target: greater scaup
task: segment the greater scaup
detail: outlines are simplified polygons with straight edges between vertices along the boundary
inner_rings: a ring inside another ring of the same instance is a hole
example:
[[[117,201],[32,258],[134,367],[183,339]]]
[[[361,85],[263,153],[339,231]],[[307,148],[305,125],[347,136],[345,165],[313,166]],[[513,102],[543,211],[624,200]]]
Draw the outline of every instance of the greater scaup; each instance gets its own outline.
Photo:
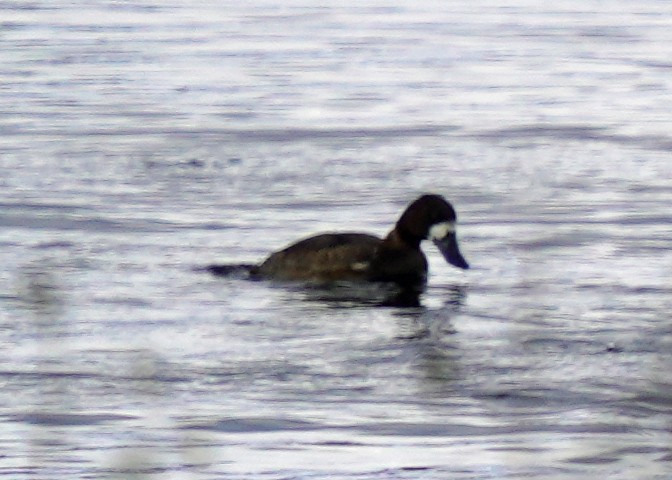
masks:
[[[405,288],[422,289],[426,283],[428,267],[426,257],[419,247],[422,240],[432,240],[449,263],[461,269],[470,268],[459,250],[456,235],[456,214],[451,204],[440,195],[426,194],[413,201],[405,210],[390,233],[384,238],[362,233],[324,233],[301,240],[272,254],[259,265],[241,266],[213,265],[208,268],[212,273],[223,275],[246,268],[251,278],[287,281],[305,281],[328,282],[339,281],[390,282]]]

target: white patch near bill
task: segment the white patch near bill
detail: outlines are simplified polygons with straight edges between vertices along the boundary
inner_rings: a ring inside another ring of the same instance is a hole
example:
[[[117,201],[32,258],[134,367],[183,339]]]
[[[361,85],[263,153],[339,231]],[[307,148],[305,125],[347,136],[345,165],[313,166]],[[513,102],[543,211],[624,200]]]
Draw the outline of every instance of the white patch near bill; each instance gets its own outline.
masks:
[[[428,240],[441,240],[445,238],[449,234],[455,232],[455,222],[442,222],[432,225],[429,230]]]

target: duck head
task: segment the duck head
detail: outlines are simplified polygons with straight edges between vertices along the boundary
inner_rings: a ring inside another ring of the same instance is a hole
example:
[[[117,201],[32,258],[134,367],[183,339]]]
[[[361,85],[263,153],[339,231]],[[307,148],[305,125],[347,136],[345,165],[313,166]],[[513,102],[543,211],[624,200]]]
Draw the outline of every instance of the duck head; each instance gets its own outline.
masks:
[[[452,205],[441,196],[433,194],[428,194],[420,197],[410,204],[397,222],[395,229],[403,239],[411,245],[418,246],[422,240],[431,240],[437,247],[447,262],[456,267],[467,270],[469,266],[459,250],[456,234],[456,213]]]

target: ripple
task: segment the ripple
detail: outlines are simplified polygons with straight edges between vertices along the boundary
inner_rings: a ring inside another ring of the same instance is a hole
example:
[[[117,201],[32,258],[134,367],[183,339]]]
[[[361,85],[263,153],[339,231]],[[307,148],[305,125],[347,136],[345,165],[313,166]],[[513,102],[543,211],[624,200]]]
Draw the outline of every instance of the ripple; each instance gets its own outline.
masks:
[[[15,415],[11,417],[14,421],[43,426],[91,426],[105,423],[122,421],[135,419],[136,417],[128,415],[114,414],[82,414],[68,413],[46,412],[34,412],[21,415]]]
[[[299,431],[314,430],[320,428],[320,426],[311,422],[301,420],[285,418],[267,417],[251,417],[247,418],[234,418],[218,420],[211,422],[187,425],[180,427],[187,430],[205,430],[230,433],[253,433],[264,432],[287,431]]]

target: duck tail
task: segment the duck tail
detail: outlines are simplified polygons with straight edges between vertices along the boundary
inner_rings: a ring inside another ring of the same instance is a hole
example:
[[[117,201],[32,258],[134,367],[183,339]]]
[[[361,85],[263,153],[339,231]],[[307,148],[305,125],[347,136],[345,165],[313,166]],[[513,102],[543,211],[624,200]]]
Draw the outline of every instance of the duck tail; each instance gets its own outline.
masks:
[[[254,264],[212,264],[202,268],[201,270],[208,272],[216,276],[231,278],[250,279],[255,279],[257,276],[258,266]]]

